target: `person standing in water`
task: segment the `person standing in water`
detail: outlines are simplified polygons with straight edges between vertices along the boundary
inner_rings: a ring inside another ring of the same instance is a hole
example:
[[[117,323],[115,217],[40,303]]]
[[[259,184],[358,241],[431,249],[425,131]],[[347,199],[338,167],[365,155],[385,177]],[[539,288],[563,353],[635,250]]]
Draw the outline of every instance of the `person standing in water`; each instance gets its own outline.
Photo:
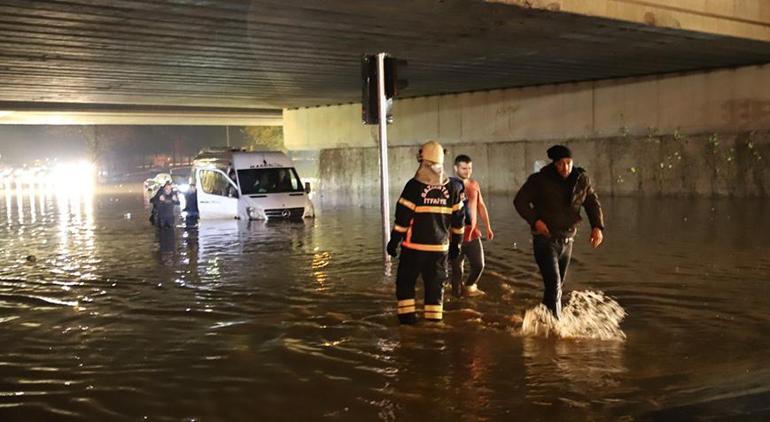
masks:
[[[199,210],[197,200],[197,189],[195,184],[191,183],[188,189],[184,194],[185,200],[185,207],[183,211],[185,212],[185,222],[187,227],[193,227],[197,224],[199,217]]]
[[[481,240],[482,234],[479,228],[479,218],[483,222],[489,241],[495,237],[492,230],[486,205],[481,194],[480,184],[475,180],[471,179],[473,168],[471,158],[466,155],[462,154],[455,157],[454,168],[456,177],[450,178],[456,183],[460,185],[464,193],[465,229],[460,255],[455,259],[451,260],[452,274],[452,291],[454,296],[458,297],[462,294],[469,298],[485,294],[477,286],[485,265],[484,252]],[[462,285],[463,269],[465,257],[469,259],[471,269],[464,286]]]
[[[589,241],[595,249],[602,243],[604,226],[602,208],[586,173],[582,168],[574,167],[571,151],[564,145],[555,145],[547,150],[547,155],[553,161],[538,172],[531,175],[520,189],[514,200],[514,205],[520,216],[528,222],[532,230],[534,256],[542,276],[544,284],[543,303],[557,319],[561,316],[561,302],[562,290],[571,256],[573,242],[577,231],[576,225],[581,221],[580,211],[581,207],[585,208],[592,230]]]
[[[455,258],[459,255],[464,226],[463,203],[460,194],[455,185],[446,178],[443,171],[444,155],[443,147],[435,140],[422,144],[418,158],[420,165],[415,177],[408,181],[396,205],[395,222],[387,248],[388,255],[396,256],[400,244],[401,250],[396,281],[397,312],[400,324],[413,324],[417,322],[416,314],[415,287],[418,276],[422,276],[425,294],[424,307],[424,319],[432,321],[441,321],[443,317],[443,285],[447,277],[447,257]]]
[[[174,207],[180,203],[176,192],[175,193],[171,182],[166,182],[157,198],[157,210],[158,226],[167,228],[175,225]]]

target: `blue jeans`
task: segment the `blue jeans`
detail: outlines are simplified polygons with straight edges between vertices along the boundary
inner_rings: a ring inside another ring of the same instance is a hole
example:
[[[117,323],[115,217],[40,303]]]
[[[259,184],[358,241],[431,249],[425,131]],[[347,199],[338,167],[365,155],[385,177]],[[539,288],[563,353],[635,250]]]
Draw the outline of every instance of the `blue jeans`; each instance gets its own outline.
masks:
[[[539,235],[534,235],[533,240],[533,247],[535,259],[543,278],[544,286],[544,294],[542,302],[553,314],[556,318],[560,318],[561,314],[561,308],[562,286],[565,280],[568,266],[570,262],[573,242],[573,238],[556,238]]]

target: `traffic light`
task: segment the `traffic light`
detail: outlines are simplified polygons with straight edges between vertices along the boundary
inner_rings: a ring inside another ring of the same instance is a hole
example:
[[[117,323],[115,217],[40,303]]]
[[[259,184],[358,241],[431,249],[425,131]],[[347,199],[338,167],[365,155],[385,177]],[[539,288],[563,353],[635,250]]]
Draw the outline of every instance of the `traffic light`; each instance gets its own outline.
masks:
[[[362,88],[362,120],[364,124],[379,124],[378,113],[378,102],[377,59],[375,55],[362,56],[361,66]]]
[[[377,59],[377,55],[366,55],[362,57],[361,67],[362,81],[362,120],[364,124],[379,124]],[[396,59],[387,55],[384,60],[385,82],[386,114],[386,120],[389,124],[393,121],[392,110],[393,98],[398,96],[399,91],[405,89],[408,85],[408,80],[398,79],[399,69],[407,66],[407,61]]]
[[[384,63],[386,79],[385,80],[385,90],[386,98],[390,99],[398,96],[399,91],[404,90],[408,85],[408,80],[398,78],[399,74],[399,70],[403,70],[407,66],[408,62],[405,60],[396,59],[392,57],[386,56]]]

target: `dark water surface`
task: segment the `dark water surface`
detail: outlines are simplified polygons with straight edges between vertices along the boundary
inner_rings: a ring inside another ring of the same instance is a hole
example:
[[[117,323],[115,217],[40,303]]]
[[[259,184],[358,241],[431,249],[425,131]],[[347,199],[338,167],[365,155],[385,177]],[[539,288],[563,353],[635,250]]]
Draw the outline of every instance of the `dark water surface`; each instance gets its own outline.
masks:
[[[496,240],[486,243],[488,270],[479,284],[489,294],[481,299],[447,300],[444,324],[400,328],[396,322],[393,277],[384,277],[379,249],[379,214],[376,209],[319,207],[318,219],[304,223],[204,222],[198,231],[157,232],[148,223],[140,195],[40,196],[0,194],[0,296],[0,420],[316,420],[599,420],[770,419],[770,254],[770,201],[662,199],[604,199],[608,227],[605,246],[595,251],[588,248],[586,227],[577,241],[567,289],[601,291],[617,300],[628,314],[622,325],[626,341],[581,340],[523,336],[519,332],[521,316],[540,301],[541,283],[532,259],[529,234],[506,197],[490,198]]]

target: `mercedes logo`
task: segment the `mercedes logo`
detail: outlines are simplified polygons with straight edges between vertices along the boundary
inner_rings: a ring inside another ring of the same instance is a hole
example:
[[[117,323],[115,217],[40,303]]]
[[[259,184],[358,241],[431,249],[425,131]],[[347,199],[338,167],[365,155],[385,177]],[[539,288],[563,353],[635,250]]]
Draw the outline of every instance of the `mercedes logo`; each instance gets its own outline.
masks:
[[[283,218],[289,218],[291,214],[290,210],[286,209],[284,209],[281,214]]]

